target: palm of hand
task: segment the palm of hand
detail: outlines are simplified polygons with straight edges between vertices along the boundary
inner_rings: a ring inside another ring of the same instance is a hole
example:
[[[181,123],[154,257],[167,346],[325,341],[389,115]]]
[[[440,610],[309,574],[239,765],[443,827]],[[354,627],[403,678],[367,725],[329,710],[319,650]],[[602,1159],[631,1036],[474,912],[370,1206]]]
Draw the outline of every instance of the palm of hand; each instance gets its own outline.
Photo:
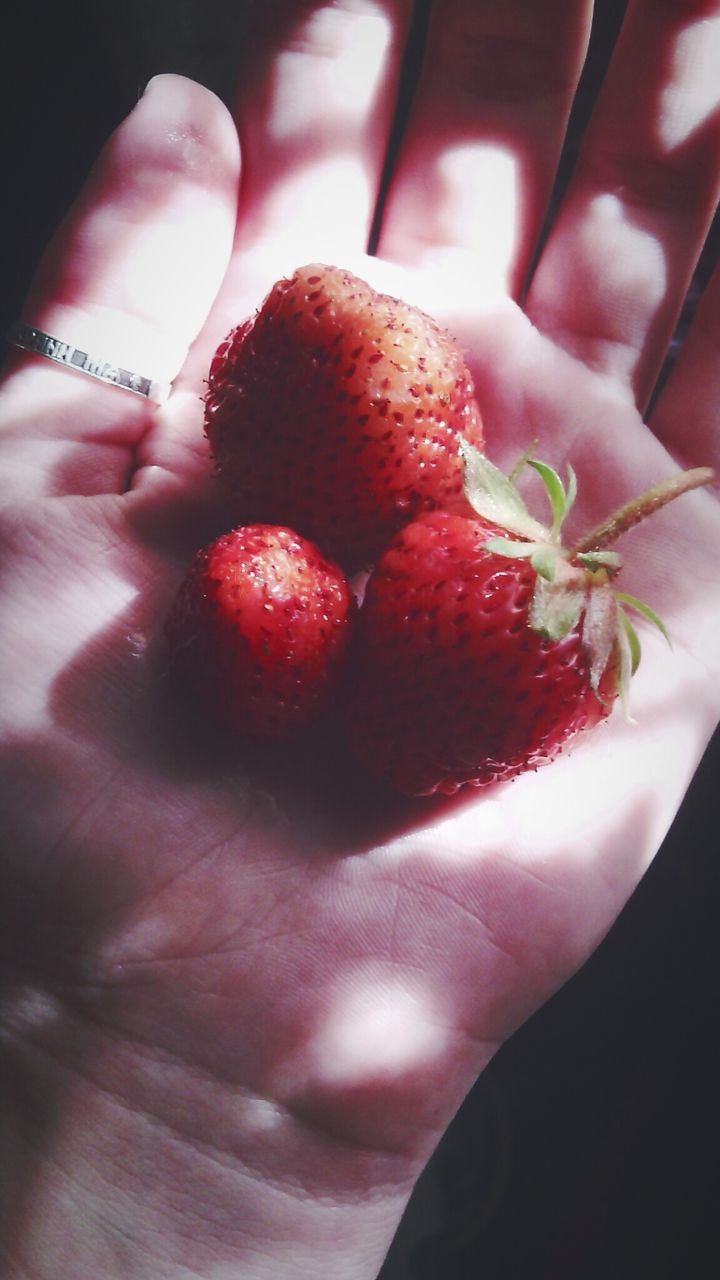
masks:
[[[162,674],[162,617],[188,553],[221,517],[205,493],[196,377],[190,370],[181,431],[170,407],[159,414],[132,488],[124,494],[48,500],[18,527],[14,620],[33,685],[18,693],[18,729],[8,747],[13,759],[12,818],[17,853],[9,865],[20,959],[84,1016],[101,1020],[109,1037],[169,1054],[202,1074],[278,1102],[349,1140],[385,1147],[426,1149],[494,1048],[578,966],[607,930],[661,840],[701,748],[710,614],[708,586],[717,572],[710,551],[720,520],[708,501],[694,495],[634,536],[626,582],[665,613],[678,647],[672,656],[652,637],[632,695],[637,728],[619,717],[548,770],[448,805],[390,800],[329,748],[233,753],[203,740],[175,709]],[[493,302],[472,320],[470,357],[486,408],[488,448],[504,462],[540,435],[542,453],[556,463],[571,455],[582,485],[576,522],[586,528],[607,508],[669,469],[664,453],[620,388],[551,345],[511,302]],[[234,290],[232,270],[210,332],[253,304]],[[691,557],[694,581],[668,581],[666,569]],[[37,601],[53,625],[37,634]],[[416,295],[424,281],[408,274],[406,296]],[[370,258],[357,268],[372,278],[379,264]]]

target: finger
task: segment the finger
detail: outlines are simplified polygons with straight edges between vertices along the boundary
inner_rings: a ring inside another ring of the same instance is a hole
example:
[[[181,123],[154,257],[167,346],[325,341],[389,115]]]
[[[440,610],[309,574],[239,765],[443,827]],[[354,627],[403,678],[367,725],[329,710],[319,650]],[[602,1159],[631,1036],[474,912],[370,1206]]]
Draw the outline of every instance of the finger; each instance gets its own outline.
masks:
[[[271,0],[257,6],[240,68],[235,110],[244,163],[241,202],[240,237],[242,248],[270,238],[287,244],[293,267],[315,257],[327,262],[366,251],[387,143],[395,108],[398,80],[412,6],[409,0],[338,0],[334,3],[299,3],[295,0]]]
[[[541,329],[592,366],[623,380],[643,407],[653,387],[717,202],[720,170],[720,4],[716,0],[632,0],[566,200],[539,263],[526,305],[530,316]]]
[[[232,244],[235,221],[238,174],[237,138],[230,115],[213,94],[183,77],[163,76],[152,81],[140,102],[106,145],[85,187],[45,255],[24,310],[24,320],[73,347],[159,381],[170,382],[178,372],[221,283]],[[148,401],[33,355],[17,352],[8,362],[0,416],[1,462],[6,492],[18,496],[64,492],[105,492],[124,488],[133,453],[155,410]]]
[[[684,466],[697,465],[714,466],[720,475],[720,265],[715,270],[698,305],[691,327],[680,351],[672,371],[653,409],[649,425]]]
[[[386,207],[378,252],[401,262],[457,267],[475,280],[491,278],[515,296],[520,291],[545,212],[555,175],[568,117],[588,41],[592,0],[551,0],[529,6],[526,0],[448,0],[433,5],[422,74]]]

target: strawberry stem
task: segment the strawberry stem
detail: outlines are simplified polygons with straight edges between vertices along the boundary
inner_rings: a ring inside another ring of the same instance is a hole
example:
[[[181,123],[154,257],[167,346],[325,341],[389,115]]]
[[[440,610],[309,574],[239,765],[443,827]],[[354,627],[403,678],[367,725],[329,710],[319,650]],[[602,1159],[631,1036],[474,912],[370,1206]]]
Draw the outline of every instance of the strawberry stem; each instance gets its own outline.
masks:
[[[609,546],[621,535],[679,496],[694,489],[711,483],[715,474],[712,468],[700,467],[678,473],[646,491],[617,510],[574,545],[568,554],[571,558]]]

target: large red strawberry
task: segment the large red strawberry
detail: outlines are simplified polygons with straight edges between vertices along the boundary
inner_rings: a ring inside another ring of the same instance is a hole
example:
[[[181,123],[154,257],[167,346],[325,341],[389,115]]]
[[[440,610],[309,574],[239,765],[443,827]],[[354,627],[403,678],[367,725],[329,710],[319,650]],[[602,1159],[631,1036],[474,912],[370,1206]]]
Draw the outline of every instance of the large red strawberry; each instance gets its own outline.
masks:
[[[234,504],[238,519],[288,523],[348,565],[367,564],[398,527],[423,511],[440,507],[465,509],[460,439],[482,448],[482,426],[469,372],[452,337],[422,311],[379,293],[348,271],[315,263],[276,283],[255,317],[236,328],[220,346],[210,367],[204,424],[219,475]]]
[[[322,711],[335,689],[343,667],[354,600],[341,570],[323,557],[319,550],[287,528],[256,525],[233,529],[197,553],[181,585],[166,623],[172,669],[217,721],[238,734],[279,740],[305,725]]]
[[[567,490],[554,470],[532,462],[545,481],[553,504],[553,526],[547,529],[529,515],[515,487],[485,459],[468,451],[469,492],[479,517],[471,519],[440,510],[404,527],[384,553],[369,581],[361,614],[348,731],[353,752],[365,765],[408,794],[451,793],[466,784],[477,786],[506,779],[551,760],[575,735],[605,718],[639,660],[639,644],[624,607],[635,609],[663,629],[658,617],[639,601],[614,590],[610,582],[620,567],[619,556],[605,547],[619,533],[674,494],[652,490],[567,553],[560,544],[560,527],[576,491],[571,470]],[[675,493],[707,481],[712,473],[697,471],[674,483]]]

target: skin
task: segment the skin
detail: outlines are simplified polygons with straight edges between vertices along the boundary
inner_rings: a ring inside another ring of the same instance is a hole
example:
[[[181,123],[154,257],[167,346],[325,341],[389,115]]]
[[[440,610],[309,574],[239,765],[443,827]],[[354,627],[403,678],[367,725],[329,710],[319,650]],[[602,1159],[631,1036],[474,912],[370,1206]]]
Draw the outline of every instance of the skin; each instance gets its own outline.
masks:
[[[209,738],[172,702],[157,633],[191,551],[224,526],[202,436],[199,397],[211,350],[279,275],[313,259],[338,262],[428,310],[454,330],[469,354],[494,459],[504,465],[539,436],[542,456],[558,467],[570,455],[581,487],[572,522],[578,534],[622,501],[683,464],[718,464],[720,278],[713,276],[670,381],[642,418],[718,196],[717,3],[633,3],[572,179],[528,290],[525,285],[588,36],[587,3],[436,3],[426,59],[391,182],[375,257],[365,257],[410,13],[402,0],[272,5],[272,22],[240,49],[233,115],[204,87],[174,76],[157,79],[108,144],[42,265],[23,316],[48,331],[175,383],[161,410],[21,353],[7,361],[0,412],[3,574],[0,625],[5,669],[14,673],[0,708],[3,805],[0,1041],[4,1073],[2,1274],[14,1280],[179,1280],[376,1275],[417,1177],[464,1096],[499,1046],[580,966],[604,936],[658,849],[718,719],[718,505],[713,491],[691,494],[628,537],[623,588],[652,602],[673,634],[674,652],[648,633],[628,725],[619,715],[549,770],[447,805],[396,800],[359,776],[332,745],[250,753]]]

